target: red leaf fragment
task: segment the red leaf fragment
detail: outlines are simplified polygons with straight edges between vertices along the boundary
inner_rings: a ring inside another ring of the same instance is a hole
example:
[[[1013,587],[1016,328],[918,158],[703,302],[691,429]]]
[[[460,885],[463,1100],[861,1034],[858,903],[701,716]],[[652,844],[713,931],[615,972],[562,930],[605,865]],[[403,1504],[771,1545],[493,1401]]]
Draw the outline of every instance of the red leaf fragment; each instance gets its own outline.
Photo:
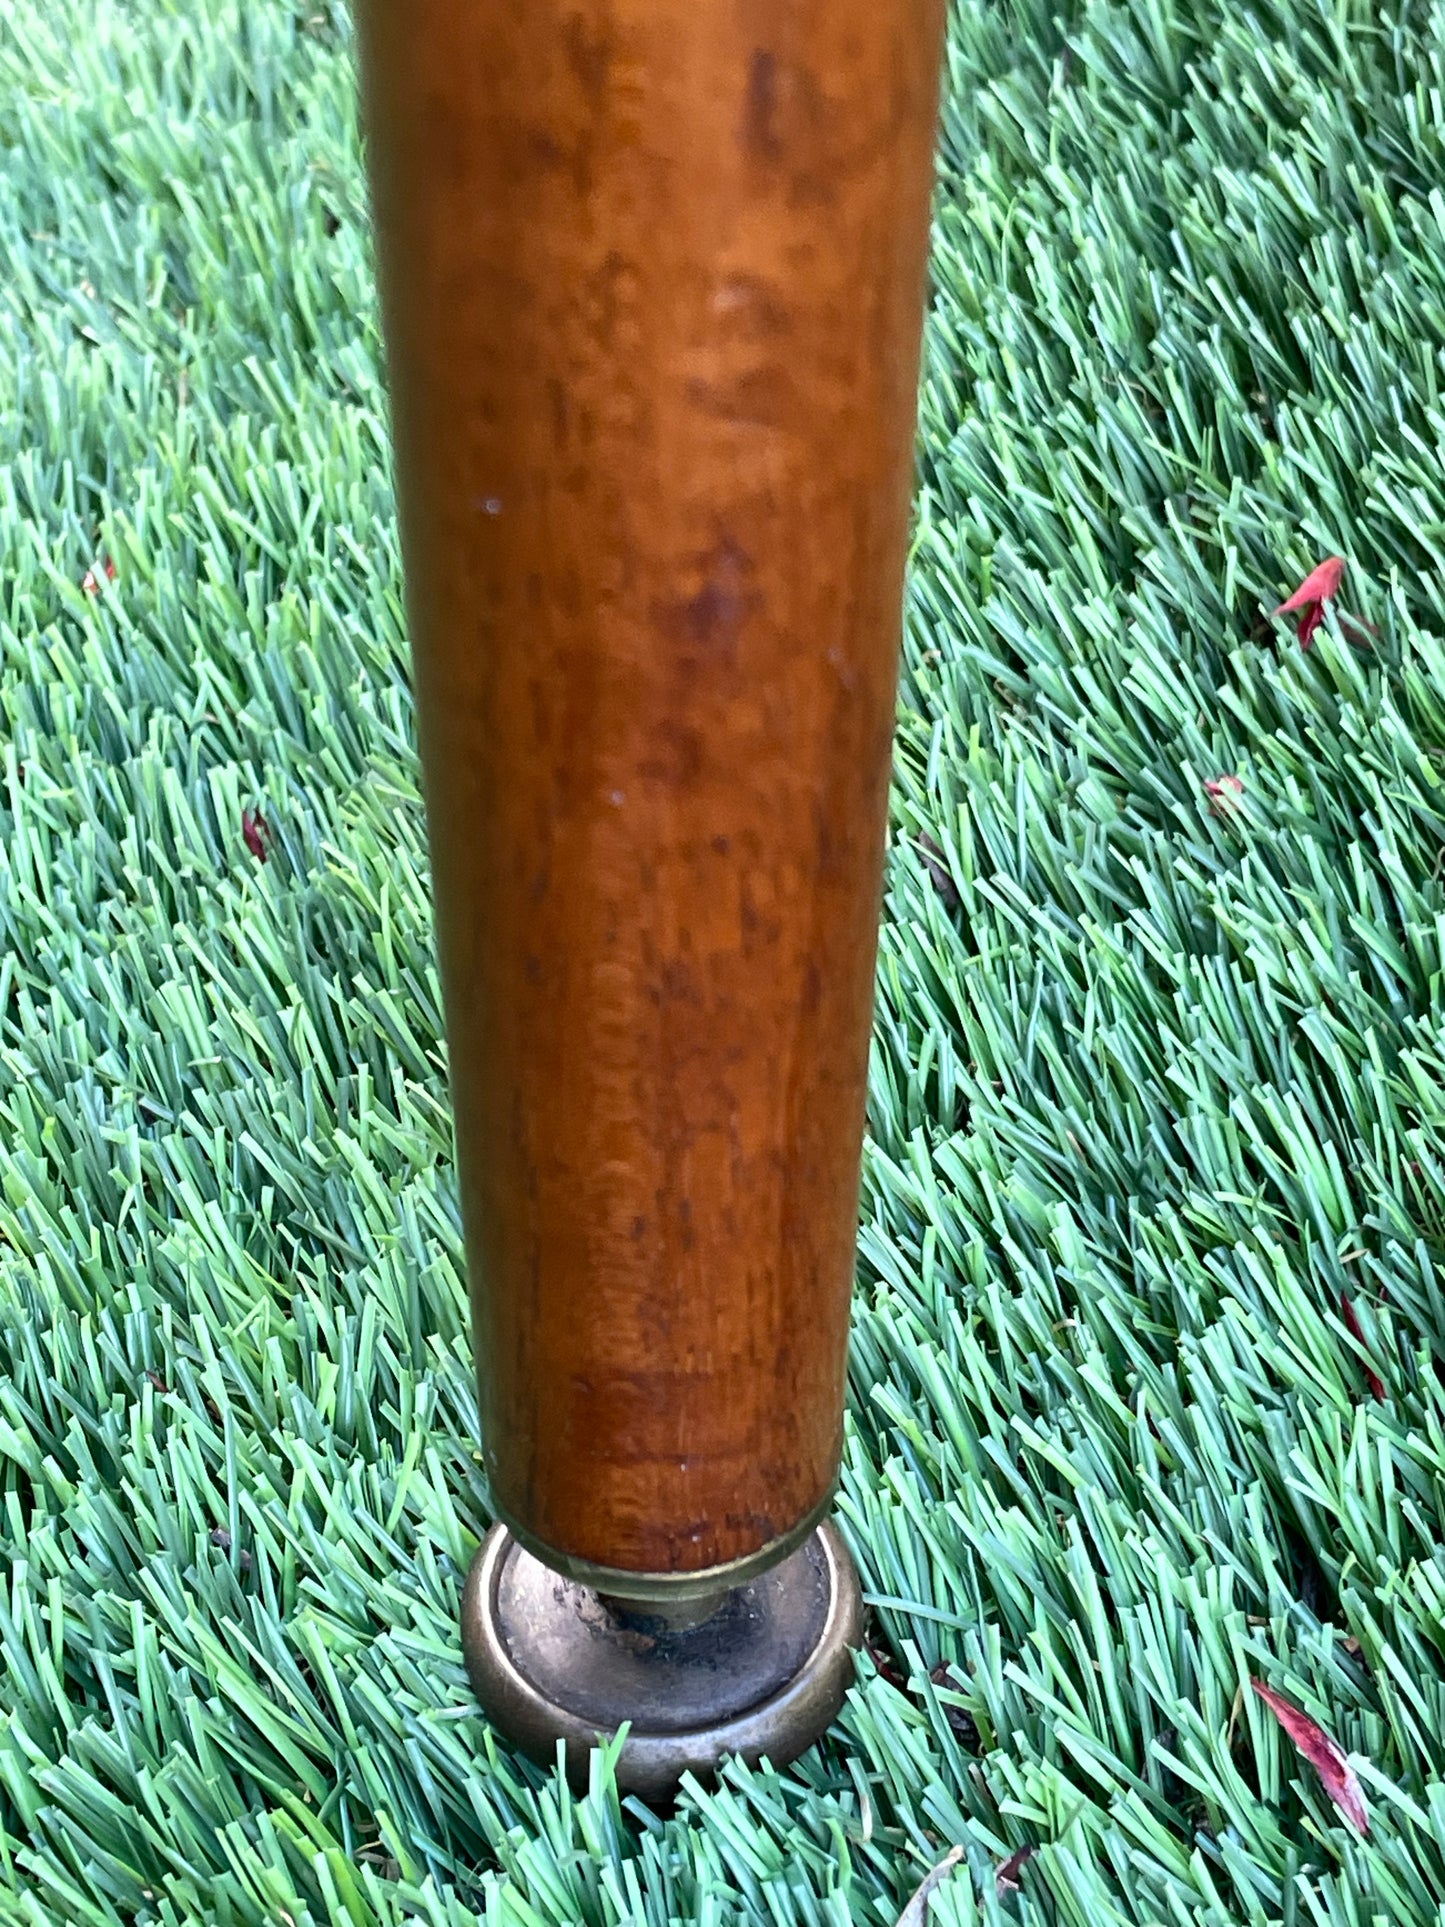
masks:
[[[1341,1293],[1342,1316],[1351,1334],[1363,1348],[1365,1342],[1364,1334],[1351,1300],[1348,1295]],[[1386,1402],[1386,1392],[1382,1379],[1367,1362],[1365,1369],[1368,1382],[1373,1395],[1378,1402]]]
[[[94,568],[86,571],[80,586],[86,594],[95,595],[99,593],[99,579]],[[107,580],[114,581],[117,576],[117,568],[108,556],[102,559],[103,574]]]
[[[1330,557],[1309,573],[1292,595],[1271,612],[1271,618],[1298,611],[1307,611],[1310,607],[1332,599],[1338,591],[1345,568],[1344,558]]]
[[[1037,1847],[1025,1846],[1009,1856],[996,1870],[996,1891],[1000,1896],[1009,1891],[1017,1891],[1021,1885],[1018,1876],[1026,1862],[1037,1853]]]
[[[1363,1836],[1369,1833],[1369,1815],[1362,1787],[1344,1752],[1333,1738],[1312,1718],[1259,1680],[1250,1680],[1253,1690],[1269,1708],[1298,1752],[1313,1766],[1329,1799],[1352,1827]]]
[[[900,1692],[907,1692],[907,1681],[887,1649],[870,1637],[866,1642],[866,1650],[880,1677]]]
[[[1308,648],[1315,633],[1323,623],[1325,603],[1331,601],[1338,592],[1346,566],[1343,557],[1329,557],[1310,572],[1292,595],[1270,612],[1271,619],[1293,613],[1300,613],[1297,635],[1302,648]],[[1373,635],[1379,633],[1373,625],[1342,616],[1339,623],[1350,641],[1362,644],[1366,633]]]
[[[1237,806],[1238,798],[1243,795],[1244,787],[1242,779],[1232,774],[1226,774],[1214,779],[1205,780],[1204,789],[1211,799],[1211,807],[1216,814],[1227,815]]]
[[[243,839],[249,852],[260,862],[266,862],[268,845],[274,844],[274,837],[264,817],[259,813],[248,809],[243,811],[242,822]]]

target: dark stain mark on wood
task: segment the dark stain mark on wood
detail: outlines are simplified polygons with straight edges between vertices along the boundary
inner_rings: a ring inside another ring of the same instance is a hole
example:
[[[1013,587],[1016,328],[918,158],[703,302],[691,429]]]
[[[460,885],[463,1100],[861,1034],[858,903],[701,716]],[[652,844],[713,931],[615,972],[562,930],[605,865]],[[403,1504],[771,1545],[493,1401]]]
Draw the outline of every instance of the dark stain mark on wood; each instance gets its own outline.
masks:
[[[547,384],[551,415],[553,443],[558,452],[565,452],[568,448],[570,437],[570,413],[567,391],[563,382],[555,377],[550,377]]]
[[[780,426],[787,419],[792,389],[786,370],[778,364],[747,371],[722,385],[693,377],[686,385],[687,400],[704,412],[728,423],[771,427]]]
[[[563,33],[563,44],[568,65],[577,78],[588,101],[596,108],[604,103],[611,68],[612,50],[610,39],[604,31],[590,36],[585,19],[578,14],[569,18]]]
[[[618,339],[619,327],[635,309],[638,277],[635,265],[617,250],[611,250],[596,269],[586,276],[581,284],[579,305],[590,335],[598,348],[605,352],[621,346]]]
[[[651,754],[640,760],[637,767],[643,777],[673,786],[686,787],[696,782],[703,765],[703,744],[699,732],[683,725],[666,723],[651,732]]]
[[[746,621],[760,605],[762,597],[748,585],[755,571],[750,557],[726,533],[714,548],[701,558],[701,583],[692,594],[654,605],[654,619],[671,641],[701,648],[728,650],[734,644]]]
[[[743,130],[743,144],[746,151],[757,159],[774,162],[782,155],[782,144],[775,122],[778,103],[777,57],[768,49],[756,49],[751,57],[746,90]]]

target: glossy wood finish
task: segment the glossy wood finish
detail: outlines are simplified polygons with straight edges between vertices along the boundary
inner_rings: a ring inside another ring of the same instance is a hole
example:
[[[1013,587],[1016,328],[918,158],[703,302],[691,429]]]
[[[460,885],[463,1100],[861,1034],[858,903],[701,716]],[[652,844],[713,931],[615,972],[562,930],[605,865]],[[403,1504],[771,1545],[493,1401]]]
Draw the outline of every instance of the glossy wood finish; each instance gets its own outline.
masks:
[[[839,1453],[941,41],[940,0],[358,0],[364,112],[381,272],[415,681],[487,1466],[501,1514],[558,1553],[628,1571],[687,1573],[754,1554],[827,1500]]]

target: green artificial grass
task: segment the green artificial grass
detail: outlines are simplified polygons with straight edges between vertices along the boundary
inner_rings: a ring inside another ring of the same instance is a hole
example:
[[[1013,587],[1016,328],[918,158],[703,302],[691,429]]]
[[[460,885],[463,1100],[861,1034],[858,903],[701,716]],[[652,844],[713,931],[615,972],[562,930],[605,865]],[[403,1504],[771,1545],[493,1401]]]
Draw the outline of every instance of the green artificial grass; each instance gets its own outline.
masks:
[[[1033,0],[958,0],[952,32],[841,1516],[875,1607],[874,1645],[834,1733],[787,1773],[735,1771],[664,1818],[617,1797],[604,1759],[585,1800],[497,1744],[468,1695],[456,1638],[459,1580],[484,1525],[374,305],[345,13],[319,0],[9,0],[0,32],[0,1923],[560,1927],[892,1922],[933,1865],[932,1924],[1423,1923],[1445,1917],[1445,479],[1445,7],[1404,0],[1092,0],[1056,21]],[[1355,1756],[1371,1830],[1352,1831],[1248,1681],[1282,1692]],[[1267,612],[1328,554],[1349,568],[1311,649]]]

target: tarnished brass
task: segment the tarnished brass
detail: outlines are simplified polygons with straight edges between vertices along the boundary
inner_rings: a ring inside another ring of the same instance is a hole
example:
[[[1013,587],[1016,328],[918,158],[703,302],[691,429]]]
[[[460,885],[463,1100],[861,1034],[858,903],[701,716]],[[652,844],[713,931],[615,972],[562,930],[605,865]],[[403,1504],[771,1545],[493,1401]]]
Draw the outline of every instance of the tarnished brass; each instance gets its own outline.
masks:
[[[852,1675],[851,1650],[861,1639],[861,1602],[853,1564],[835,1527],[826,1523],[788,1556],[745,1584],[712,1595],[706,1607],[680,1610],[666,1587],[655,1600],[610,1601],[540,1564],[500,1525],[487,1535],[470,1571],[463,1602],[463,1647],[473,1685],[491,1719],[522,1751],[549,1765],[564,1740],[569,1779],[585,1786],[590,1751],[631,1722],[617,1767],[618,1786],[656,1801],[672,1796],[686,1771],[705,1777],[728,1755],[784,1766],[820,1737],[837,1715]]]
[[[643,1601],[653,1610],[681,1611],[693,1602],[745,1584],[788,1557],[822,1524],[831,1506],[835,1490],[831,1485],[820,1501],[796,1525],[747,1556],[699,1571],[642,1573],[580,1560],[545,1544],[499,1507],[496,1515],[518,1543],[550,1569],[579,1584],[619,1601]]]

